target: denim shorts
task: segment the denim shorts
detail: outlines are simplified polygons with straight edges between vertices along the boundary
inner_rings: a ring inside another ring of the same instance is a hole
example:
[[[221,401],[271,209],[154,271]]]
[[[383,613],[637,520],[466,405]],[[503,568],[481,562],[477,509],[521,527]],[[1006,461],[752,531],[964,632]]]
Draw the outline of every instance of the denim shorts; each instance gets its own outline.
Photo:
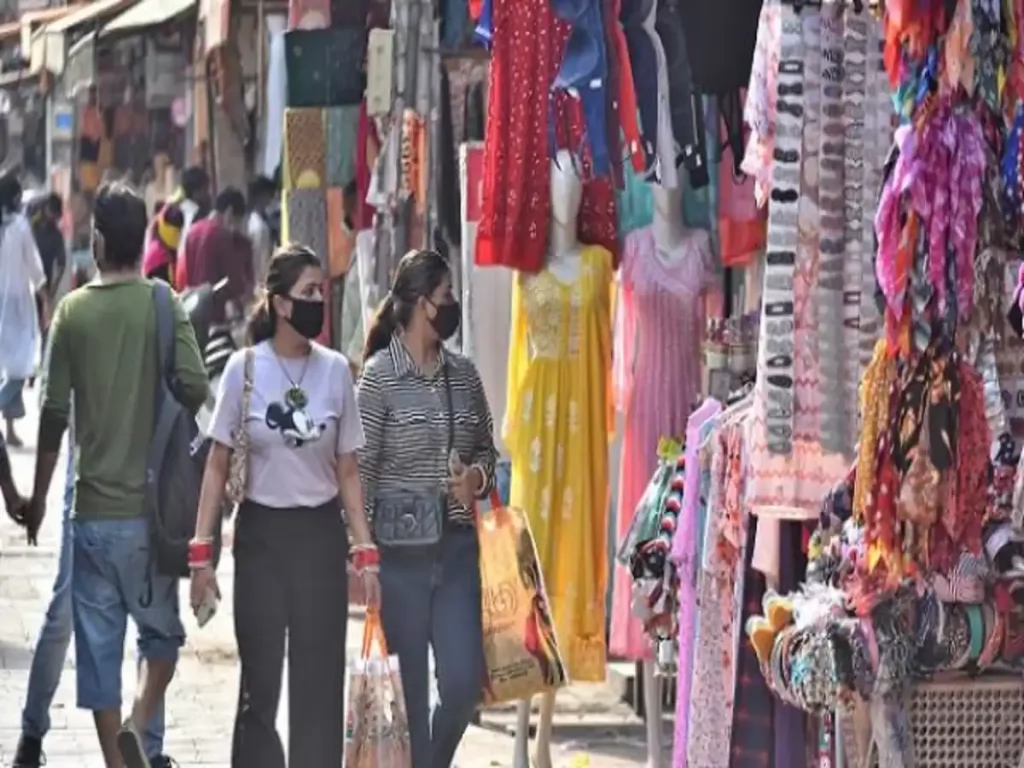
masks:
[[[186,636],[179,615],[178,582],[176,578],[156,573],[150,563],[148,523],[144,518],[121,520],[73,521],[72,595],[76,652],[78,707],[94,711],[119,708],[121,704],[121,676],[128,616],[133,619],[138,629],[140,655],[148,660],[175,661]]]

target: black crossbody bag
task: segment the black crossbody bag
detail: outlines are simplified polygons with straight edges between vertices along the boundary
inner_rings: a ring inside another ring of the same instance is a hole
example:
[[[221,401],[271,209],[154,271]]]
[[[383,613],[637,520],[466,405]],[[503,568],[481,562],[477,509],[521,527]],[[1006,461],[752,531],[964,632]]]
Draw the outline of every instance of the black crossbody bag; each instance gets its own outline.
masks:
[[[378,545],[383,548],[416,547],[428,547],[436,544],[441,540],[448,509],[448,494],[446,489],[441,489],[434,493],[416,493],[405,490],[398,490],[380,494],[374,499],[373,512],[373,522],[374,536]],[[446,396],[448,424],[448,449],[445,457],[450,456],[454,447],[455,429],[452,393],[447,362],[442,367]]]

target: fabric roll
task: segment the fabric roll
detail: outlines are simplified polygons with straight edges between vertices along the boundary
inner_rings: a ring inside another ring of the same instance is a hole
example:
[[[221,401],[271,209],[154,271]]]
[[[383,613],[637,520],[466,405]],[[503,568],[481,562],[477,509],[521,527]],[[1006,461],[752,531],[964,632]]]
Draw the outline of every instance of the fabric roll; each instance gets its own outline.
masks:
[[[332,24],[332,4],[330,0],[289,0],[288,5],[289,14],[288,23],[289,29],[301,29],[308,30],[329,28]]]
[[[364,63],[366,43],[365,27],[361,26],[325,29],[297,29],[287,32],[285,36],[288,106],[296,108],[358,105],[362,99],[365,86]]]
[[[290,108],[285,111],[285,130],[284,141],[285,149],[284,186],[286,190],[295,189],[319,189],[325,187],[325,148],[326,144],[324,110],[309,108],[298,109]]]
[[[354,244],[354,234],[345,226],[344,197],[344,192],[342,188],[333,187],[327,189],[325,196],[327,232],[327,258],[331,277],[338,277],[347,273]]]
[[[324,190],[314,189],[293,189],[285,192],[283,217],[286,227],[284,234],[284,241],[308,246],[316,253],[324,267],[328,268],[327,215],[326,194]]]
[[[359,126],[359,105],[339,107],[330,107],[325,110],[326,142],[325,148],[326,186],[343,188],[355,178],[355,159]]]

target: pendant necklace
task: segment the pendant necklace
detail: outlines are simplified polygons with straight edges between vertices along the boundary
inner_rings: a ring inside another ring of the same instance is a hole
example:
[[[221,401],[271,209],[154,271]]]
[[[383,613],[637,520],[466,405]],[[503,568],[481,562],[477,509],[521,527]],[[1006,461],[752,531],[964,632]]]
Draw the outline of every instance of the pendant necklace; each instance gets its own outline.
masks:
[[[288,370],[275,350],[274,355],[283,373],[291,385],[286,391],[284,395],[285,404],[291,409],[295,411],[303,411],[308,404],[308,397],[301,385],[307,370],[311,355],[306,356],[303,366],[297,381],[292,378]]]

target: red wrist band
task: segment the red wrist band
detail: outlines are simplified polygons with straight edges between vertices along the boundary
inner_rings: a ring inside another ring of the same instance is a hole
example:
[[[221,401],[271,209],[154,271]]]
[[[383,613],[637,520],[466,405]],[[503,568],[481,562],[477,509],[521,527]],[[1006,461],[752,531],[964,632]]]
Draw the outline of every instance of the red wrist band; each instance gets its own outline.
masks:
[[[206,565],[212,563],[214,552],[213,541],[194,540],[189,542],[188,551],[188,561],[190,566]]]
[[[367,568],[372,567],[379,566],[380,562],[380,556],[379,551],[375,548],[368,548],[366,549],[359,549],[353,552],[353,565],[356,571],[360,572]]]

